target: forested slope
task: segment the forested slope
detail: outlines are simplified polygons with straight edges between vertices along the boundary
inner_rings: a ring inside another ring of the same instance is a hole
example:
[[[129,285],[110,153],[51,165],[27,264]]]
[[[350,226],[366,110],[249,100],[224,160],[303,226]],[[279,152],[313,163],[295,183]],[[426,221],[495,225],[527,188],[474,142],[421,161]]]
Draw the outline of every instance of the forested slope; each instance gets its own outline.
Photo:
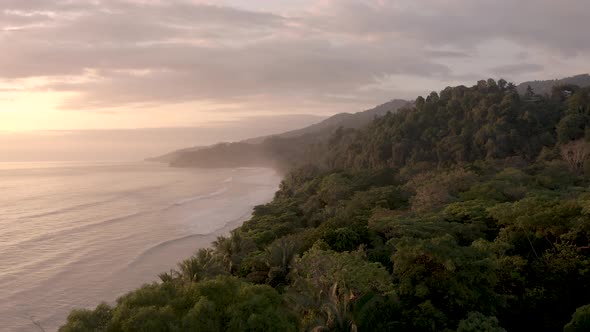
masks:
[[[255,138],[233,143],[222,143],[207,147],[196,149],[183,149],[155,159],[168,162],[175,167],[199,167],[206,168],[259,166],[272,167],[281,171],[285,171],[293,167],[293,161],[302,164],[306,157],[306,147],[319,142],[327,141],[338,128],[347,129],[360,129],[366,127],[376,118],[410,105],[409,101],[395,99],[371,109],[355,113],[340,113],[330,117],[316,124],[303,128],[276,135]]]
[[[286,175],[272,203],[256,207],[252,218],[226,237],[219,237],[211,249],[204,249],[179,264],[177,269],[160,275],[161,281],[123,295],[113,307],[103,304],[93,310],[74,310],[61,331],[452,331],[564,331],[590,331],[590,149],[590,90],[570,86],[554,88],[550,96],[518,95],[515,86],[504,81],[487,80],[472,87],[459,86],[418,98],[413,107],[378,119],[365,129],[340,129],[329,140],[293,147],[294,152],[284,151],[282,157],[290,160],[294,168]]]
[[[364,111],[353,113],[340,113],[332,116],[320,122],[301,129],[294,130],[280,134],[246,140],[243,142],[250,143],[261,143],[266,139],[271,137],[288,138],[293,138],[311,134],[315,134],[320,133],[322,137],[329,136],[333,131],[339,127],[348,128],[359,129],[369,124],[376,118],[410,105],[409,101],[398,99],[394,99],[370,109]]]
[[[550,95],[552,91],[553,87],[558,86],[569,85],[567,84],[575,85],[581,87],[586,87],[590,86],[590,74],[581,74],[573,76],[560,79],[550,80],[545,80],[529,81],[521,83],[517,86],[517,90],[522,94],[526,93],[529,86],[539,95]]]

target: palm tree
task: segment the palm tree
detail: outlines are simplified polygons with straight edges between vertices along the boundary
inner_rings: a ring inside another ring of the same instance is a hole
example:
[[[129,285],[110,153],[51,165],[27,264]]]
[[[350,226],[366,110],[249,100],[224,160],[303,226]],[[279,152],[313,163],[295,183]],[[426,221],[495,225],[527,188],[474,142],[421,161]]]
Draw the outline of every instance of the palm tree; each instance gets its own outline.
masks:
[[[196,257],[193,256],[189,258],[184,260],[178,264],[179,272],[181,279],[186,282],[195,282],[199,281],[201,277],[202,267],[200,263]]]
[[[166,283],[173,282],[175,279],[176,281],[176,276],[178,273],[174,270],[170,270],[170,272],[168,272],[160,273],[158,276],[160,280],[164,283]]]
[[[356,298],[353,292],[345,287],[339,287],[337,281],[331,288],[325,302],[321,307],[323,315],[323,323],[318,325],[311,330],[317,332],[326,330],[327,331],[357,332],[358,329],[353,316],[352,305]]]
[[[178,264],[179,270],[178,274],[181,279],[186,282],[196,282],[201,280],[206,277],[211,277],[216,275],[223,274],[223,270],[220,267],[213,250],[209,248],[205,249],[201,249],[194,255]],[[168,278],[166,275],[164,278]]]
[[[229,272],[231,272],[233,268],[233,264],[232,259],[234,254],[234,250],[231,238],[224,236],[218,236],[216,240],[212,243],[216,254],[221,261]]]
[[[292,261],[297,252],[297,245],[291,240],[284,238],[280,238],[265,249],[265,263],[269,269],[268,276],[268,281],[271,285],[276,281],[280,282],[285,280],[290,270]]]
[[[238,230],[233,231],[229,237],[223,236],[218,236],[217,239],[213,242],[213,246],[218,257],[225,266],[226,270],[231,273],[235,272],[243,257],[245,252],[249,249],[249,244]]]

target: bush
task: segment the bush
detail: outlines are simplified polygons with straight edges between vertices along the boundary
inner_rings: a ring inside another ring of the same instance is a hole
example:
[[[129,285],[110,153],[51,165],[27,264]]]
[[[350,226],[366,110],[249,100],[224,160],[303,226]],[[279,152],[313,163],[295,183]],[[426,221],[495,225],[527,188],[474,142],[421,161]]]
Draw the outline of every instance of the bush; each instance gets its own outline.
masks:
[[[564,327],[564,332],[581,332],[590,331],[590,305],[584,305],[586,306],[579,307],[572,316],[572,320]]]

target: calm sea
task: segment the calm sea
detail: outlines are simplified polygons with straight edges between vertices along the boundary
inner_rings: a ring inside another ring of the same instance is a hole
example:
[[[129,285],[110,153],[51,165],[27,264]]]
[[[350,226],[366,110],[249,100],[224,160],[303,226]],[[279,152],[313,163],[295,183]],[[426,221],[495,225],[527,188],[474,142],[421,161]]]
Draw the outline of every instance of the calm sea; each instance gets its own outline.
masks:
[[[253,206],[270,201],[281,179],[273,170],[254,168],[222,169],[173,169],[160,164],[142,163],[0,163],[0,331],[36,331],[32,321],[40,323],[46,331],[54,331],[64,322],[68,312],[75,307],[93,307],[101,301],[112,302],[126,291],[155,280],[158,273],[166,271],[200,247],[208,246],[215,236],[226,233],[248,218]]]

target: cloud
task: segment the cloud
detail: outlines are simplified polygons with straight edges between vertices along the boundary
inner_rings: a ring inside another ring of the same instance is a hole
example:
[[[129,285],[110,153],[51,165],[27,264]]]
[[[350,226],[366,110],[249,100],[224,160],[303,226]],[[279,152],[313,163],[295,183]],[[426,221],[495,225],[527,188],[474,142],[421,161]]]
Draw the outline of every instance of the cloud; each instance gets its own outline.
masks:
[[[502,38],[529,45],[541,46],[552,50],[571,54],[586,51],[590,48],[586,33],[590,27],[588,4],[586,0],[566,0],[557,2],[552,0],[524,1],[500,0],[493,1],[481,0],[441,0],[401,1],[371,0],[364,1],[346,0],[332,0],[323,2],[323,6],[318,7],[307,20],[321,29],[356,35],[401,36],[406,38],[411,37],[431,45],[452,45],[468,49],[482,42],[495,38]]]
[[[492,71],[500,75],[517,75],[526,73],[530,73],[539,72],[543,70],[544,66],[538,64],[524,63],[519,63],[515,64],[510,64],[496,67],[492,68]]]
[[[153,105],[195,101],[238,102],[250,109],[261,108],[302,112],[307,108],[332,112],[347,104],[350,110],[395,97],[414,97],[416,84],[425,80],[442,87],[449,83],[492,74],[523,78],[532,73],[538,74],[551,65],[547,59],[575,57],[584,60],[590,45],[585,34],[590,28],[590,18],[585,0],[540,1],[432,0],[416,1],[356,0],[326,0],[283,11],[267,12],[259,10],[262,0],[242,1],[243,6],[213,5],[195,1],[121,0],[83,1],[4,0],[0,6],[0,45],[4,45],[0,65],[0,81],[12,82],[33,77],[43,79],[36,89],[73,92],[74,97],[64,101],[63,108],[84,109]],[[534,54],[528,64],[516,56],[485,53],[479,46],[488,45],[497,40],[505,40]],[[404,81],[381,84],[384,78],[404,77]],[[404,84],[414,88],[404,91]]]
[[[63,91],[83,89],[84,93],[80,102],[121,104],[134,101],[151,102],[163,101],[168,102],[181,102],[193,99],[244,99],[263,96],[275,98],[284,97],[306,97],[323,94],[348,93],[355,92],[358,86],[370,83],[376,77],[385,73],[442,76],[449,74],[449,68],[421,57],[409,57],[395,54],[392,48],[375,45],[366,45],[362,48],[347,46],[337,46],[321,41],[293,41],[285,42],[273,40],[236,48],[228,48],[175,45],[154,46],[145,51],[134,49],[128,50],[134,54],[113,52],[108,55],[93,53],[98,59],[105,57],[118,60],[105,66],[98,63],[100,80],[83,84],[56,83],[45,87]],[[81,58],[88,60],[94,56],[90,52]],[[127,69],[148,70],[139,74]]]
[[[45,23],[51,21],[51,17],[47,14],[37,13],[23,14],[23,13],[7,11],[2,11],[4,12],[0,12],[0,31],[7,30],[13,30],[21,28],[25,26],[29,26],[34,24],[38,24]]]

